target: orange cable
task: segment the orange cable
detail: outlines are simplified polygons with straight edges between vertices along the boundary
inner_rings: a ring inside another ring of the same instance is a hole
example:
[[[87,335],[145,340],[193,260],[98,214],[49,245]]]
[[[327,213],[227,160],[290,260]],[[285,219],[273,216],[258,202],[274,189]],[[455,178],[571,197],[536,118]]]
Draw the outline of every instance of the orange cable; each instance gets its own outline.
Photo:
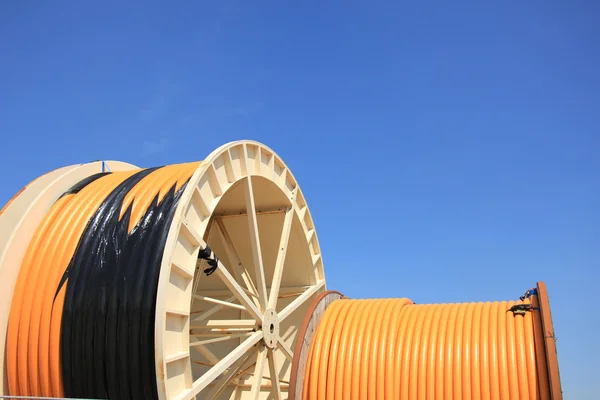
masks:
[[[406,299],[368,299],[364,300],[342,299],[334,301],[326,310],[311,342],[304,378],[303,399],[317,400],[444,399],[479,399],[542,400],[551,399],[540,316],[537,306],[537,296],[521,301],[417,305]],[[515,304],[533,304],[534,310],[520,314],[509,311]]]

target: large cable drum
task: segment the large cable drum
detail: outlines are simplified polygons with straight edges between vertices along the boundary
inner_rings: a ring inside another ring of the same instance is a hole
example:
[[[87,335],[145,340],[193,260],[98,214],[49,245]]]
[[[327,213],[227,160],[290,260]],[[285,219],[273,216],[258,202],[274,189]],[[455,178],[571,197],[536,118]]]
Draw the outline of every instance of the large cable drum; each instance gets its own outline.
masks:
[[[335,291],[322,292],[311,304],[300,326],[292,369],[289,400],[368,399],[404,399],[408,400],[437,399],[562,400],[562,393],[553,325],[548,294],[544,282],[538,282],[535,288],[529,289],[518,300],[506,301],[430,304],[416,304],[407,298],[383,299],[349,299]]]
[[[3,301],[1,334],[5,336],[2,394],[55,397],[188,399],[193,398],[286,398],[298,327],[309,305],[326,287],[317,235],[305,200],[290,170],[271,149],[254,141],[240,141],[221,146],[201,162],[142,169],[123,163],[92,163],[63,170],[20,201],[30,188],[21,192],[4,213],[20,223],[2,224],[1,292]]]

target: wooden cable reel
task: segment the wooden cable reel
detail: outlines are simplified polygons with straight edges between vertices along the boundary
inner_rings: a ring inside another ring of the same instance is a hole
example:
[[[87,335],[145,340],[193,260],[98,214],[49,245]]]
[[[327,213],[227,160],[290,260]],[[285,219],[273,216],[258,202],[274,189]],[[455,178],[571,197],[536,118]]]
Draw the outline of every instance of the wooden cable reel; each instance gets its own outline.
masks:
[[[406,298],[388,299],[348,299],[339,292],[327,291],[320,294],[311,304],[300,327],[297,339],[288,400],[322,400],[338,398],[427,399],[500,399],[561,400],[562,396],[554,333],[548,294],[544,282],[538,282],[535,288],[527,291],[518,301],[479,302],[448,304],[416,304]]]
[[[211,153],[199,166],[188,181],[180,199],[169,227],[159,272],[154,326],[156,381],[147,383],[156,386],[158,397],[164,399],[216,398],[286,398],[297,330],[310,302],[326,288],[320,251],[313,223],[304,198],[291,172],[274,152],[262,144],[251,141],[238,141],[223,146]],[[90,163],[53,172],[33,183],[17,196],[2,216],[2,234],[0,267],[2,302],[1,334],[5,336],[12,295],[21,263],[32,235],[53,203],[75,183],[100,171],[101,163]],[[132,165],[112,162],[105,165],[114,171],[137,170]],[[7,370],[2,367],[3,383],[0,394],[7,394]],[[211,250],[205,259],[199,258],[208,246]],[[18,223],[4,224],[9,219]],[[6,348],[2,347],[3,360]]]

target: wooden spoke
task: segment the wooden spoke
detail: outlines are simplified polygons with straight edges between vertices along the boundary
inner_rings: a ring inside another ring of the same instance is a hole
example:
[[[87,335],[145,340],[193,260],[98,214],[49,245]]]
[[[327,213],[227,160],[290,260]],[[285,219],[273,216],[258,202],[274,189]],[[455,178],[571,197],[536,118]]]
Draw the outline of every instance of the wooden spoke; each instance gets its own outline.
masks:
[[[266,359],[268,351],[267,347],[261,344],[261,347],[258,354],[257,359],[256,365],[254,373],[254,379],[251,390],[251,400],[258,400],[260,392],[262,381],[262,377],[264,369],[264,366]]]
[[[276,364],[275,355],[273,349],[269,349],[268,352],[269,369],[272,388],[272,393],[275,400],[281,400],[282,398],[280,383]],[[260,381],[262,379],[256,379],[256,381]]]
[[[250,357],[256,354],[256,350],[251,350],[247,352],[247,353],[237,365],[236,367],[228,370],[225,375],[221,378],[221,382],[205,397],[212,400],[218,398],[228,385],[235,377],[239,375],[239,370],[243,367]]]
[[[245,307],[247,312],[258,322],[262,321],[262,317],[261,313],[257,308],[253,301],[250,299],[246,293],[229,272],[223,265],[219,259],[218,266],[215,273],[216,273],[233,293],[237,298]]]
[[[249,364],[236,376],[235,380],[234,380],[236,385],[240,386],[244,384],[240,383],[240,379],[247,375],[253,376],[252,372],[248,372],[251,368],[255,367],[257,361],[255,358],[255,361]],[[258,351],[258,348],[256,348],[256,351]],[[250,388],[252,387],[247,387]]]
[[[258,292],[250,274],[242,264],[240,256],[221,218],[219,217],[215,217],[215,229],[220,235],[223,240],[224,248],[228,258],[232,264],[233,270],[236,278],[241,279],[252,296],[257,299],[257,304],[259,307],[258,298]]]
[[[209,320],[204,322],[200,321],[191,321],[194,322],[190,324],[190,329],[226,329],[235,328],[254,329],[257,325],[256,320]]]
[[[199,338],[205,337],[212,338],[219,337],[236,335],[240,335],[243,337],[249,336],[256,331],[247,329],[239,329],[235,332],[231,331],[221,331],[213,329],[208,330],[196,331],[190,331],[190,337]]]
[[[192,295],[194,299],[207,302],[224,306],[241,310],[245,310],[245,308],[243,305],[231,303],[231,302],[205,296],[196,295]]]
[[[289,346],[287,344],[283,339],[282,337],[278,337],[278,347],[290,361],[293,361],[293,353]]]
[[[249,228],[250,240],[252,250],[255,273],[256,280],[257,280],[259,300],[261,311],[266,310],[267,298],[267,294],[262,255],[258,226],[252,180],[249,172],[246,180],[245,191],[246,208],[247,212]],[[250,166],[247,162],[247,171],[250,171]]]
[[[314,294],[324,286],[325,282],[326,281],[322,280],[315,285],[311,286],[282,310],[278,315],[280,320],[280,322],[286,319],[290,315],[299,307],[305,302]]]
[[[190,347],[201,346],[205,346],[203,345],[219,342],[226,341],[238,338],[247,337],[251,335],[250,333],[240,333],[238,334],[231,334],[220,337],[198,341],[190,342]],[[190,336],[194,336],[196,335],[192,335]]]
[[[199,378],[194,381],[191,388],[180,393],[175,399],[180,400],[187,399],[195,396],[208,386],[216,378],[232,365],[237,360],[240,358],[257,343],[262,339],[263,335],[262,331],[258,331],[253,334],[232,351],[223,358]]]
[[[219,358],[211,351],[206,347],[206,346],[197,344],[193,346],[190,346],[194,348],[197,350],[213,365],[217,364],[219,362]]]
[[[224,306],[220,304],[217,304],[208,310],[200,314],[193,320],[198,321],[199,321],[207,318],[214,314],[223,308]],[[230,302],[236,299],[236,297],[235,296],[231,296],[224,301],[229,302]]]
[[[280,238],[277,258],[276,260],[273,278],[269,296],[268,308],[275,309],[277,304],[283,271],[292,226],[294,213],[294,208],[290,207],[286,212],[284,219],[281,236]]]

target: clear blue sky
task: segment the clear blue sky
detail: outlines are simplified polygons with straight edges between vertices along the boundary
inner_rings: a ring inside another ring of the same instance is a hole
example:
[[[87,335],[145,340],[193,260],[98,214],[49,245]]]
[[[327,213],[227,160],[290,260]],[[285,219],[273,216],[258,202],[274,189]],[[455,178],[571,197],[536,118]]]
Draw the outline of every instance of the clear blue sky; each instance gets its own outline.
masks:
[[[600,135],[600,3],[592,1],[499,2],[432,2],[419,6],[377,1],[321,2],[242,2],[222,1],[211,4],[134,2],[47,2],[3,1],[0,6],[0,151],[2,205],[27,181],[55,167],[98,159],[119,159],[145,167],[200,159],[227,141],[247,138],[263,142],[280,154],[296,175],[309,202],[324,255],[328,286],[354,297],[408,297],[420,303],[515,299],[540,279],[548,284],[557,337],[563,386],[567,399],[593,399],[600,393],[600,349],[595,336],[600,329],[597,295],[600,275]]]

